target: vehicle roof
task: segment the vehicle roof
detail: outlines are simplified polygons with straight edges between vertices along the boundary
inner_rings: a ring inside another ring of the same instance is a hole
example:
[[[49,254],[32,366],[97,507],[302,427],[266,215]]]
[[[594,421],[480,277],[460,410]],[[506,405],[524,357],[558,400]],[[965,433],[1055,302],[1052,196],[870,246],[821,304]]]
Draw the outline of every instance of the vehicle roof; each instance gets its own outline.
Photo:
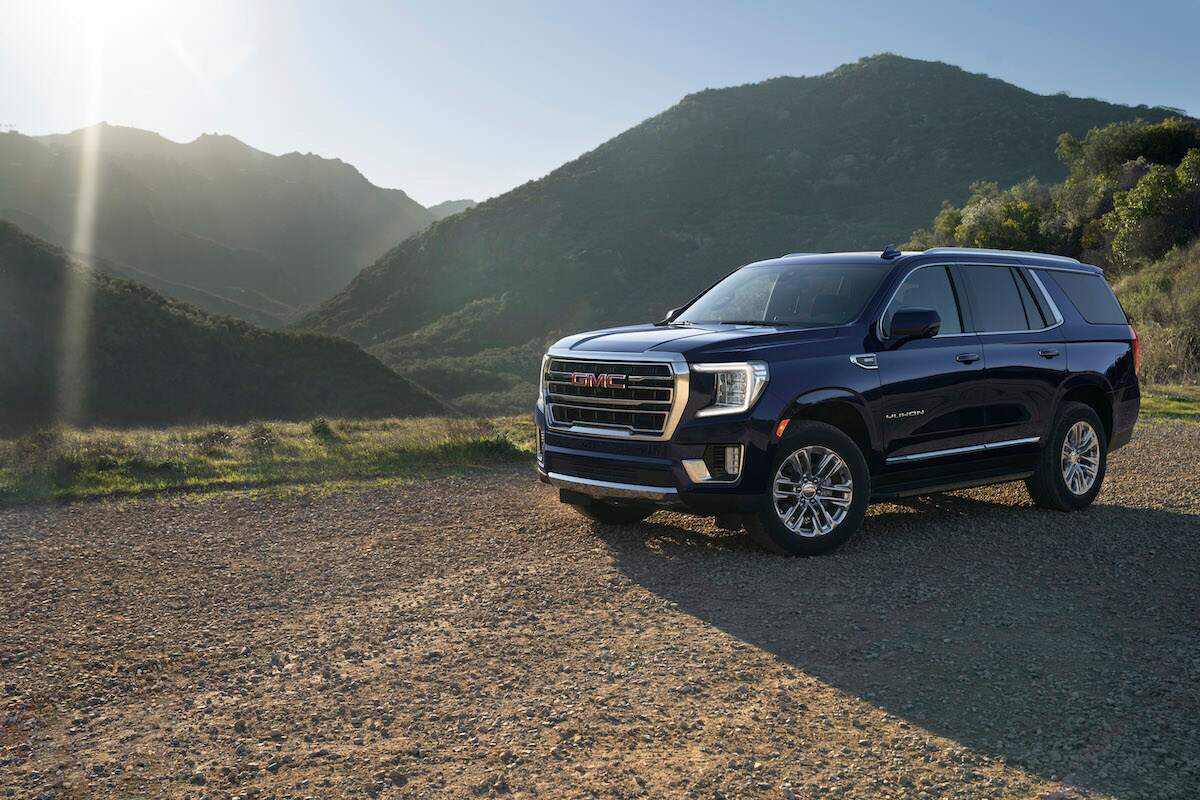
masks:
[[[936,247],[921,251],[905,251],[890,259],[883,259],[880,251],[871,251],[828,253],[792,253],[777,258],[760,261],[748,266],[771,264],[874,264],[884,268],[902,264],[913,264],[919,261],[936,262],[950,258],[967,263],[979,263],[996,262],[1079,272],[1103,275],[1103,270],[1093,265],[1085,264],[1073,258],[1058,255],[1030,252],[980,248]]]

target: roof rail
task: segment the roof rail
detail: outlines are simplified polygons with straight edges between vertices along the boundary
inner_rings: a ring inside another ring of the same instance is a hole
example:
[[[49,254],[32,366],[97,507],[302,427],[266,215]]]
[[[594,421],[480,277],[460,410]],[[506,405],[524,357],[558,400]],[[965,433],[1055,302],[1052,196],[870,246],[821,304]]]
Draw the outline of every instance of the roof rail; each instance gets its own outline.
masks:
[[[1019,256],[1028,256],[1065,262],[1073,264],[1082,264],[1077,258],[1029,251],[1021,251],[981,248],[961,247],[935,247],[924,250],[924,254],[961,255],[974,255]]]
[[[791,253],[787,253],[779,257],[782,258],[797,257],[802,256],[817,255],[820,253],[812,252],[795,252]]]

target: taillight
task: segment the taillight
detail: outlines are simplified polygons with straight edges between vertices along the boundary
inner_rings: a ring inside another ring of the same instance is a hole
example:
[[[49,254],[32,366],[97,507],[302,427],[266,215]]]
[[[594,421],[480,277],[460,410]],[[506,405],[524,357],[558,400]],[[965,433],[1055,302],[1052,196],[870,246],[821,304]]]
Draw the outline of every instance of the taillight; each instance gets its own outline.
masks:
[[[1135,372],[1140,372],[1140,351],[1139,338],[1137,332],[1131,325],[1129,329],[1132,339],[1132,348],[1135,367]]]

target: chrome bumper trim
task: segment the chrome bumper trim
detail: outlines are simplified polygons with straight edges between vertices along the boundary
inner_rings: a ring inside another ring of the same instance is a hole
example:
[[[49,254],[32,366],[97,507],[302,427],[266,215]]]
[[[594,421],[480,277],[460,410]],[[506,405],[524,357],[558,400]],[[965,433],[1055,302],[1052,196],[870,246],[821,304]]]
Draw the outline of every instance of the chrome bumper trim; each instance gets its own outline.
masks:
[[[612,482],[566,475],[549,471],[545,476],[552,485],[600,498],[611,497],[662,501],[675,498],[679,492],[675,488],[650,486]]]

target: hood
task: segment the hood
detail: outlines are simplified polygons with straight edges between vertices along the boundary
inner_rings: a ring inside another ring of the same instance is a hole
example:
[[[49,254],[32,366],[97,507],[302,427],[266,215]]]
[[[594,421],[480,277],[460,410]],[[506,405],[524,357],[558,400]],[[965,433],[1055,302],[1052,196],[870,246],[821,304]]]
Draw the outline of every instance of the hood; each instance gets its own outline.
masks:
[[[601,353],[677,352],[685,355],[728,350],[756,349],[785,342],[830,338],[836,334],[836,328],[799,329],[787,327],[754,326],[727,324],[657,325],[645,324],[588,332],[566,337],[555,343],[554,348],[568,349],[581,355]]]

